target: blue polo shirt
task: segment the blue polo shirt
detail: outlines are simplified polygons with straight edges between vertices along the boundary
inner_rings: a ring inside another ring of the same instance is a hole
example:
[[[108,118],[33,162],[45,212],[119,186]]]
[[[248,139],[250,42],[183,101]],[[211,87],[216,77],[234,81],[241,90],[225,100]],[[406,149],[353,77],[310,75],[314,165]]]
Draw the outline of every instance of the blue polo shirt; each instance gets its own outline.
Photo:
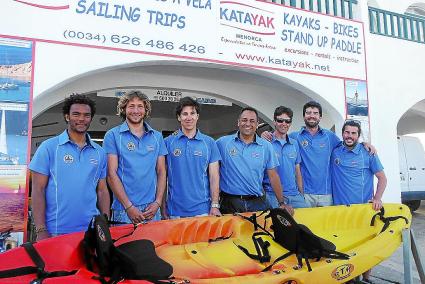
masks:
[[[221,158],[215,141],[210,137],[203,134],[198,130],[195,136],[191,139],[184,135],[182,131],[178,130],[177,132],[169,136],[164,140],[169,154],[167,157],[168,183],[168,196],[167,205],[169,216],[179,216],[184,217],[200,215],[209,213],[211,199],[208,169],[209,164],[219,161]]]
[[[246,144],[238,137],[238,133],[222,137],[217,140],[217,145],[222,158],[220,169],[220,189],[228,194],[241,195],[248,195],[263,196],[262,182],[264,178],[264,173],[266,169],[272,169],[278,166],[279,163],[274,153],[271,143],[256,135],[254,143]]]
[[[301,159],[301,171],[303,179],[304,189],[304,193],[308,194],[327,195],[332,194],[331,187],[330,159],[333,149],[341,143],[341,141],[333,132],[319,127],[318,131],[313,137],[303,126],[300,131],[294,132],[289,135],[291,139],[295,139],[299,144]]]
[[[300,194],[296,182],[296,175],[295,166],[301,163],[301,158],[299,148],[297,141],[286,136],[286,139],[277,139],[274,136],[271,142],[273,146],[275,154],[279,162],[279,166],[277,167],[277,171],[279,175],[281,183],[284,190],[283,192],[284,196],[292,196]],[[265,177],[263,183],[263,188],[269,192],[273,192],[267,172],[265,172]]]
[[[351,151],[343,145],[341,145],[334,150],[332,154],[332,172],[333,200],[335,205],[343,205],[365,203],[372,199],[373,193],[373,179],[375,174],[383,170],[383,167],[377,155],[370,155],[369,153],[362,144],[357,144]]]
[[[45,212],[46,224],[49,233],[54,234],[61,234],[81,231],[86,230],[91,218],[100,213],[96,207],[97,201],[97,195],[96,190],[99,180],[106,178],[106,167],[107,161],[105,151],[98,145],[92,141],[87,134],[86,145],[82,148],[70,140],[66,129],[62,134],[44,141],[37,150],[32,160],[29,165],[30,170],[49,177],[45,192],[46,208]]]
[[[162,135],[157,131],[153,129],[145,122],[144,127],[145,131],[143,136],[140,138],[130,132],[127,122],[124,123],[111,129],[105,134],[103,146],[107,154],[117,155],[118,159],[118,166],[117,173],[124,187],[127,196],[134,205],[142,205],[150,203],[155,200],[157,185],[157,178],[156,167],[158,156],[165,156],[167,152]],[[111,207],[115,210],[124,210],[123,206],[115,196]]]

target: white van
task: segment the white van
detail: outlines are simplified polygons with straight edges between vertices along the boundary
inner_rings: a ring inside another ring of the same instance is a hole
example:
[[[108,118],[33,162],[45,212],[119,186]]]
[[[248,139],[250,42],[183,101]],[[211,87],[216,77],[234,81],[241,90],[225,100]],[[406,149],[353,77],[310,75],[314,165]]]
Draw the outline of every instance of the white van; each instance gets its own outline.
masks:
[[[401,197],[403,203],[409,206],[412,211],[418,210],[421,200],[425,200],[425,152],[421,142],[418,138],[409,136],[398,136],[398,142],[400,173]]]

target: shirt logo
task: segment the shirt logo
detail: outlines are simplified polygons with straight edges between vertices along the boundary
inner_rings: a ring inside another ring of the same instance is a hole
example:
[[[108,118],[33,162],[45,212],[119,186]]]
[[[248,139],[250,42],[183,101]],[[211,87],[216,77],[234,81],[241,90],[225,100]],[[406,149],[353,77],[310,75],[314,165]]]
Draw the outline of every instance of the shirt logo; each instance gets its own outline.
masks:
[[[232,148],[229,152],[230,155],[232,156],[236,156],[237,154],[237,152],[236,148]]]
[[[323,143],[319,144],[320,149],[321,148],[323,148],[327,145],[324,143]]]
[[[150,152],[155,150],[155,147],[152,145],[148,145],[147,147],[147,151]]]
[[[130,151],[134,151],[135,149],[136,148],[134,143],[132,142],[128,142],[127,145],[127,149]]]
[[[252,157],[255,158],[259,158],[260,157],[260,153],[254,152],[252,152]]]
[[[174,156],[176,156],[177,157],[181,155],[182,152],[181,149],[177,148],[176,149],[175,148],[173,152]]]
[[[334,161],[336,165],[339,165],[341,161],[340,160],[339,158],[336,158]]]
[[[291,153],[290,154],[289,152],[288,157],[292,159],[296,158],[296,153],[294,152]]]
[[[307,147],[309,143],[308,142],[307,140],[303,140],[301,143],[301,144],[303,147]]]
[[[97,165],[98,164],[98,160],[93,158],[92,158],[88,161],[92,164]]]
[[[73,156],[69,154],[66,154],[63,159],[65,163],[72,163],[74,160]]]
[[[197,156],[202,156],[202,151],[194,151],[194,155]]]

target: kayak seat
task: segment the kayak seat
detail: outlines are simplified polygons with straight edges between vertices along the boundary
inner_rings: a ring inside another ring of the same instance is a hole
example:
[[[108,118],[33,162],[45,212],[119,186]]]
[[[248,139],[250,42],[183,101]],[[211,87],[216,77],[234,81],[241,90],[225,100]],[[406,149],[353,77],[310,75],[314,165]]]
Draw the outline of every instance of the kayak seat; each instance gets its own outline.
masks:
[[[311,267],[309,263],[309,259],[316,259],[318,260],[323,257],[335,259],[349,259],[348,255],[337,251],[334,243],[318,236],[311,231],[308,227],[302,224],[298,224],[289,213],[287,210],[280,208],[271,209],[267,217],[272,219],[272,227],[275,241],[287,249],[290,253],[294,253],[297,257],[299,266],[302,267],[302,259],[304,259],[307,265],[309,271],[311,271]],[[289,255],[283,255],[283,259]],[[275,262],[280,261],[279,257]]]
[[[272,260],[268,250],[269,244],[265,243],[261,236],[271,236],[273,240],[284,248],[288,250],[288,252],[278,257],[268,266],[263,271],[267,271],[271,269],[274,264],[288,257],[294,253],[297,258],[299,267],[303,267],[302,260],[304,260],[308,268],[308,271],[312,271],[309,259],[315,259],[319,260],[323,257],[335,259],[349,259],[349,255],[336,251],[336,246],[331,242],[314,234],[307,226],[297,223],[289,213],[289,212],[281,208],[273,208],[262,212],[259,216],[255,213],[250,217],[238,214],[237,215],[252,223],[255,231],[252,235],[252,238],[257,254],[253,254],[243,246],[238,246],[244,253],[250,257],[263,263]],[[272,221],[270,228],[273,232],[269,232],[265,224],[262,226],[258,221],[258,217],[267,213],[264,220],[265,221],[270,218]]]
[[[87,269],[93,272],[97,272],[99,275],[98,279],[103,283],[115,283],[123,279],[132,279],[147,280],[152,282],[156,282],[160,280],[166,280],[171,276],[173,269],[171,265],[157,256],[153,242],[145,239],[136,240],[124,243],[116,247],[110,233],[106,215],[98,215],[93,218],[85,234],[83,242]],[[105,281],[105,277],[110,277],[109,281]]]

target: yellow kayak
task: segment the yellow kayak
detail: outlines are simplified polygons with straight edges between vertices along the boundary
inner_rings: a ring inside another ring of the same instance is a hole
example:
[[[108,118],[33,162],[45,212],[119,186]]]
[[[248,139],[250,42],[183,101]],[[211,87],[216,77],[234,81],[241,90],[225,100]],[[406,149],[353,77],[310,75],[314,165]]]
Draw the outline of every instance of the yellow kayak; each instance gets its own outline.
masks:
[[[269,248],[271,258],[270,263],[261,263],[250,258],[235,245],[241,245],[251,252],[256,252],[255,246],[252,240],[253,224],[236,216],[228,216],[217,219],[209,217],[196,219],[189,223],[182,222],[179,227],[170,232],[170,237],[174,237],[169,244],[161,246],[157,249],[158,255],[171,264],[174,269],[174,277],[191,280],[192,283],[342,283],[360,275],[389,257],[401,244],[401,232],[403,228],[409,228],[411,217],[410,211],[406,206],[398,204],[385,204],[385,217],[404,216],[408,221],[408,225],[403,217],[388,223],[388,227],[381,233],[385,223],[380,220],[379,216],[375,217],[375,224],[371,226],[372,217],[377,213],[372,209],[370,204],[365,205],[339,206],[316,208],[297,209],[294,218],[297,222],[306,226],[317,235],[335,244],[337,251],[347,254],[350,258],[346,260],[323,258],[318,261],[310,260],[311,272],[306,265],[300,268],[296,256],[292,255],[277,263],[267,272],[261,272],[279,256],[289,252],[269,236],[262,237],[271,244]],[[231,238],[215,242],[208,242],[202,241],[202,234],[221,231],[217,236],[231,236]],[[262,224],[265,215],[258,217],[258,223]]]
[[[172,267],[172,276],[165,283],[289,283],[293,284],[310,283],[343,283],[359,275],[375,266],[390,256],[400,246],[402,239],[402,229],[410,227],[411,215],[408,207],[400,204],[384,204],[384,210],[375,212],[369,203],[364,205],[338,206],[316,208],[296,209],[293,219],[283,214],[268,218],[270,212],[253,214],[248,212],[242,216],[227,215],[220,217],[213,216],[160,221],[146,224],[137,227],[133,233],[132,225],[109,228],[113,239],[130,233],[113,244],[119,247],[141,239],[152,241],[157,256]],[[95,277],[99,272],[95,269],[88,269],[82,253],[81,243],[84,233],[76,233],[46,240],[34,244],[34,248],[45,262],[45,271],[73,271],[69,275],[46,278],[42,283],[99,283]],[[0,255],[0,271],[33,264],[23,248],[17,248]],[[0,279],[6,283],[25,283],[36,278],[36,273],[12,278]],[[126,279],[119,283],[149,283],[149,279],[141,280],[132,280]],[[57,249],[61,251],[59,257]]]

